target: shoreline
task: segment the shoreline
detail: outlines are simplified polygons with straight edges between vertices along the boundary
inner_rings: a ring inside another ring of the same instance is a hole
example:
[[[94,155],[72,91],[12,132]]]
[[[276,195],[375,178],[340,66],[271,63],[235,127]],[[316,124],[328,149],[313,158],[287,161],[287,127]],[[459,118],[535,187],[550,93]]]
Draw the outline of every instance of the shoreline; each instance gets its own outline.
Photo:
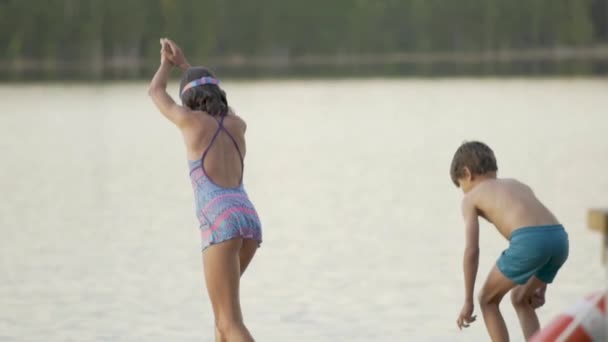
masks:
[[[270,83],[323,82],[347,82],[356,81],[371,82],[375,81],[396,82],[404,81],[409,82],[459,82],[464,81],[487,82],[499,81],[508,83],[521,81],[532,82],[551,82],[556,81],[577,82],[581,81],[600,82],[608,81],[608,74],[586,75],[574,74],[568,75],[468,75],[439,75],[435,76],[403,75],[379,75],[359,76],[355,75],[335,76],[286,76],[274,77],[270,76],[250,77],[236,77],[232,76],[222,77],[223,83]],[[114,79],[38,79],[0,80],[0,88],[14,86],[54,86],[90,86],[123,85],[147,83],[151,79],[141,78]],[[170,83],[179,83],[179,77],[170,77]]]
[[[527,49],[507,49],[492,51],[464,52],[400,52],[381,54],[363,54],[309,55],[293,56],[282,54],[263,56],[251,56],[235,55],[205,58],[192,58],[192,61],[205,60],[204,64],[220,74],[237,79],[331,78],[408,77],[434,78],[441,77],[522,77],[603,76],[608,75],[608,45],[603,44],[589,47],[562,47]],[[61,61],[54,59],[39,60],[35,59],[0,60],[0,82],[39,80],[89,81],[142,80],[152,76],[159,62],[133,56],[92,56],[87,60]]]

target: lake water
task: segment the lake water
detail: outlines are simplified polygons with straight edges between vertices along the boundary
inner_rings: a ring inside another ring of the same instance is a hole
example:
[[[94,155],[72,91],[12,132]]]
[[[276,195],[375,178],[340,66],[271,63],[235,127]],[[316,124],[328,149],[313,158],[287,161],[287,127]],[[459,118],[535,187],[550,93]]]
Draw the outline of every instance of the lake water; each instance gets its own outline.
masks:
[[[605,286],[606,276],[600,262],[600,235],[586,229],[586,209],[608,205],[608,82],[602,80],[375,80],[224,82],[230,103],[249,122],[245,183],[263,221],[265,242],[242,280],[242,303],[246,323],[258,341],[488,341],[482,321],[461,332],[455,322],[462,303],[463,287],[461,265],[464,237],[460,210],[461,192],[451,184],[448,171],[453,152],[464,139],[480,139],[491,145],[497,156],[501,175],[526,181],[569,230],[571,245],[570,258],[547,293],[547,303],[539,312],[543,324],[586,294]],[[184,150],[178,132],[157,112],[146,95],[146,83],[96,85],[0,85],[0,194],[0,341],[212,341],[212,313],[203,284],[199,236]],[[489,224],[482,224],[481,258],[476,290],[507,243]],[[502,307],[513,341],[523,340],[509,300]],[[176,84],[171,84],[171,94],[176,95]]]

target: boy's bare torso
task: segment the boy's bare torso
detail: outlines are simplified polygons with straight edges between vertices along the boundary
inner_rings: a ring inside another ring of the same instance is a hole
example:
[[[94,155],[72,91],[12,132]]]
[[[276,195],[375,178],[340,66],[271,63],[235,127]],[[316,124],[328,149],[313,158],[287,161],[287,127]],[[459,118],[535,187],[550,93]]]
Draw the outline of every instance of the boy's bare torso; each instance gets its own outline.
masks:
[[[479,216],[481,216],[495,225],[500,233],[507,239],[509,239],[513,231],[523,227],[558,224],[559,223],[553,214],[538,200],[530,187],[514,179],[488,179],[479,184],[465,196],[465,201],[470,201],[475,207]]]

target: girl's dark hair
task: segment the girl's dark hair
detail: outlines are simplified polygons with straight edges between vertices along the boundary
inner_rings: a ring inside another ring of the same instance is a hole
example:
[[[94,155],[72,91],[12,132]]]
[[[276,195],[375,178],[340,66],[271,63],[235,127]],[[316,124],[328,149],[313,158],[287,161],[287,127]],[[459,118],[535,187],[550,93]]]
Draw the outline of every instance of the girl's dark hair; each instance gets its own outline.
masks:
[[[459,186],[458,179],[464,176],[464,168],[467,167],[472,175],[482,175],[491,172],[496,172],[498,168],[494,153],[490,147],[483,143],[478,141],[473,141],[469,142],[465,142],[459,147],[455,153],[451,164],[450,175],[453,182],[457,187]]]
[[[182,95],[183,88],[191,81],[204,77],[211,77],[215,78],[215,75],[209,70],[203,67],[191,67],[183,73],[180,83],[180,97],[183,105],[193,110],[198,110],[203,111],[212,116],[219,117],[227,115],[228,111],[228,104],[225,92],[217,84],[206,84],[190,88]]]

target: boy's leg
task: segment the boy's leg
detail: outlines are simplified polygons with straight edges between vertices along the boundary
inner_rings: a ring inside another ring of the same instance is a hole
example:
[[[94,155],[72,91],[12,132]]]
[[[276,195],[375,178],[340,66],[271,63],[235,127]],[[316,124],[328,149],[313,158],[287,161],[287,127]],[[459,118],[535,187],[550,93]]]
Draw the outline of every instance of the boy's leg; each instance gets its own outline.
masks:
[[[533,334],[539,330],[540,324],[534,308],[530,300],[531,296],[535,293],[536,290],[546,285],[534,276],[525,284],[517,287],[512,291],[511,296],[512,303],[518,316],[522,330],[526,340],[528,340]]]
[[[499,303],[507,292],[517,285],[514,282],[505,277],[495,265],[490,272],[484,285],[479,295],[479,300],[480,308],[482,312],[485,324],[492,341],[497,342],[509,341],[509,337],[505,322],[499,310]]]

